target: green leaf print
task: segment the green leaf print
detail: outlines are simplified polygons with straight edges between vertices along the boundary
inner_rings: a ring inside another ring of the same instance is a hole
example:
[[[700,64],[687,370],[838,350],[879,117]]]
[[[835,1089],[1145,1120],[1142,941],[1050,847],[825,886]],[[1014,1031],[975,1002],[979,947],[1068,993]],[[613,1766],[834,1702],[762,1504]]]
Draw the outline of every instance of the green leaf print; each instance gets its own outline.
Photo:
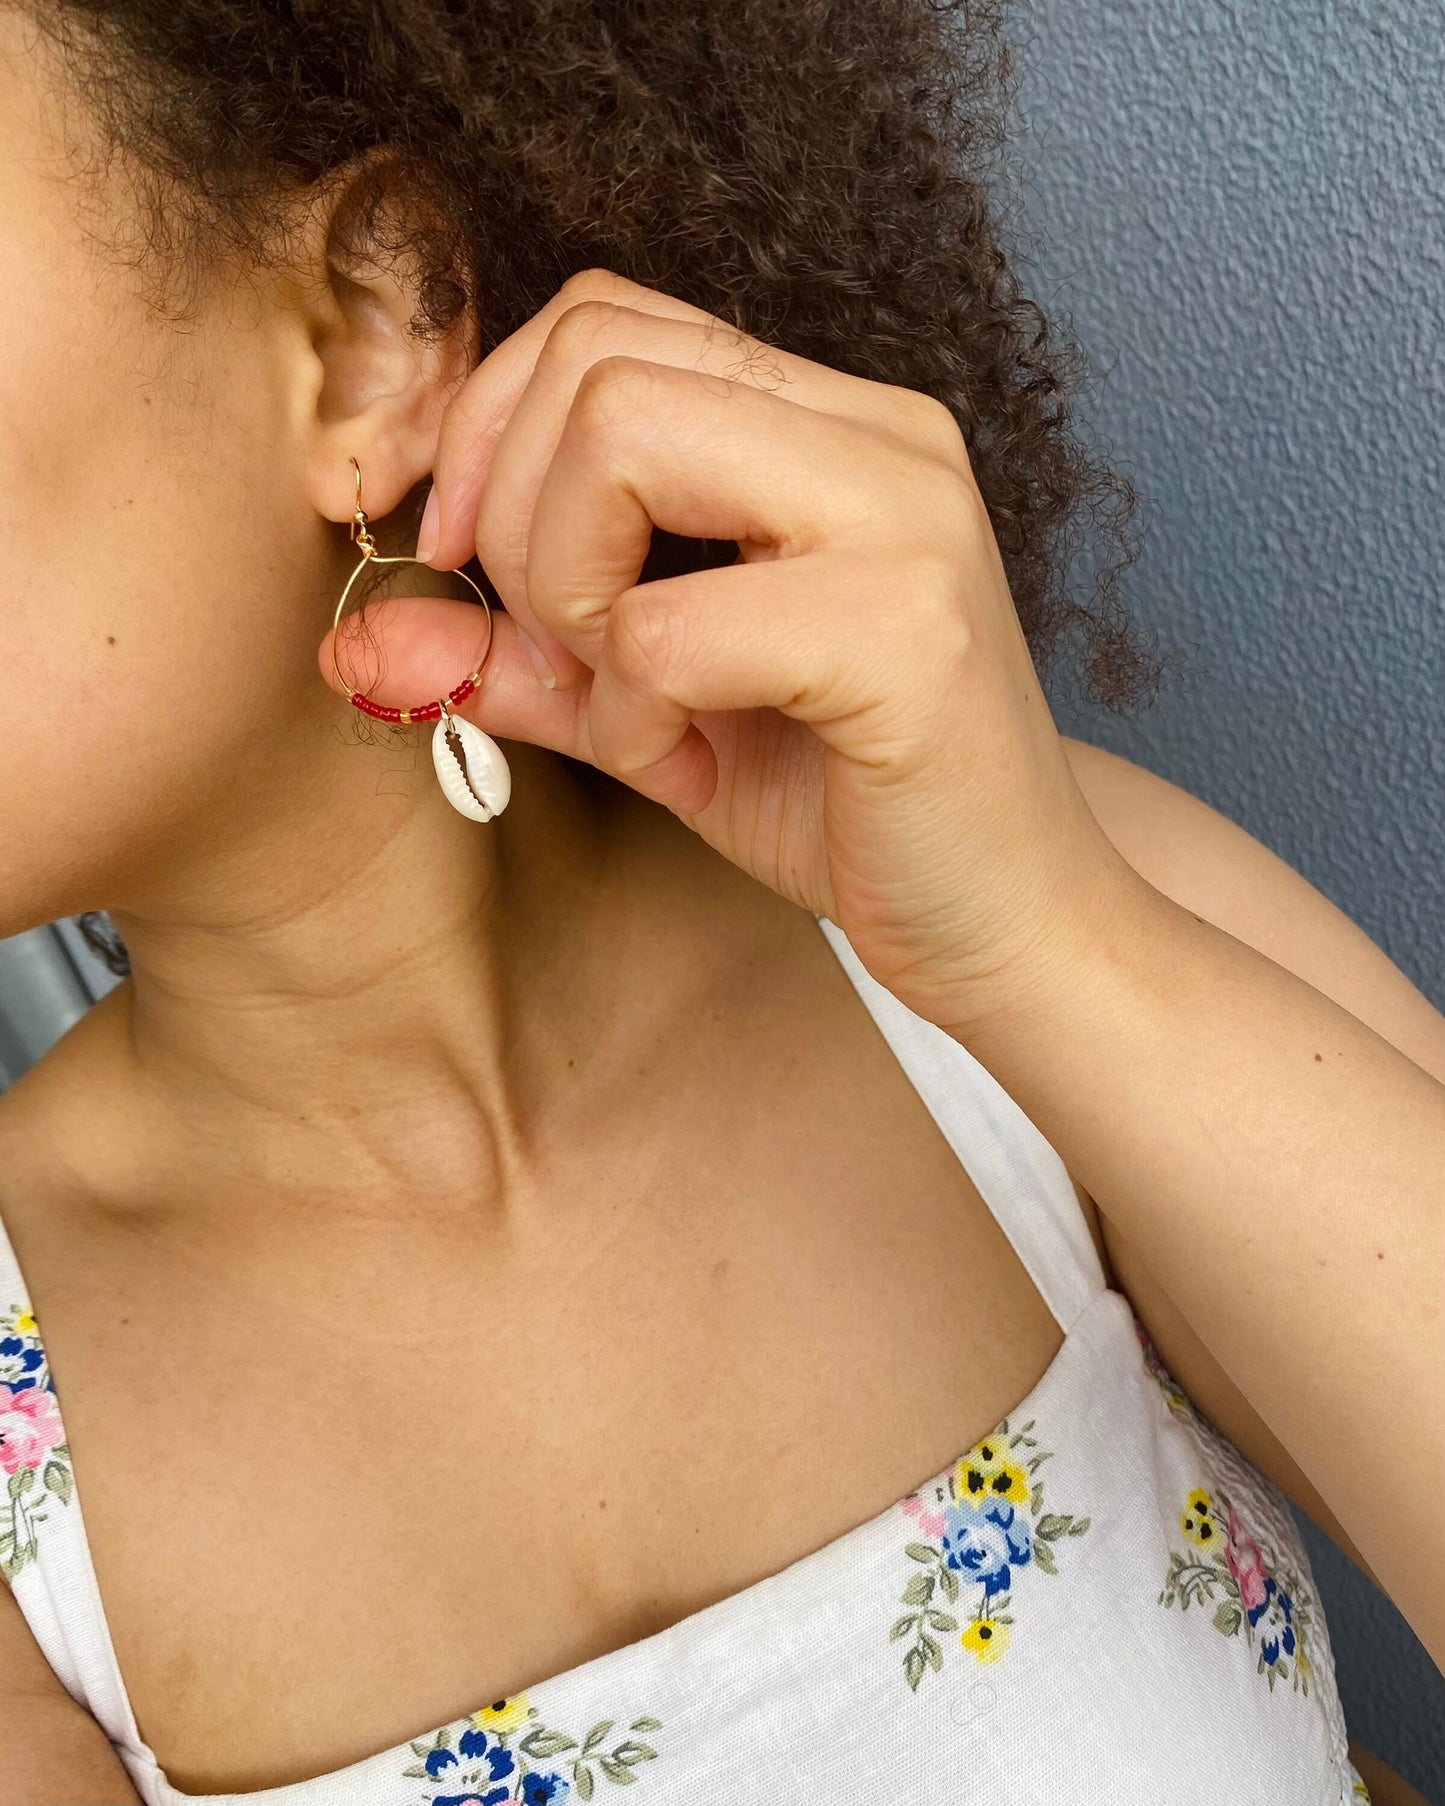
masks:
[[[1202,1551],[1198,1557],[1172,1550],[1159,1603],[1163,1608],[1213,1605],[1212,1622],[1219,1634],[1241,1640],[1256,1656],[1257,1672],[1266,1677],[1271,1693],[1279,1681],[1289,1679],[1293,1689],[1307,1696],[1312,1666],[1307,1651],[1313,1606],[1295,1573],[1279,1569],[1274,1555],[1232,1503],[1224,1488],[1198,1486],[1188,1493],[1178,1519],[1179,1535]]]
[[[518,1748],[527,1755],[543,1760],[577,1747],[575,1740],[560,1733],[538,1728],[523,1738]],[[602,1730],[603,1737],[611,1727],[611,1721]]]
[[[930,1539],[905,1542],[902,1552],[923,1571],[910,1574],[897,1601],[912,1610],[892,1620],[888,1641],[903,1644],[903,1676],[910,1690],[917,1691],[927,1670],[943,1668],[946,1637],[982,1665],[1000,1661],[1010,1646],[1014,1618],[1005,1614],[1019,1585],[1032,1587],[1031,1569],[1056,1579],[1060,1571],[1056,1545],[1089,1532],[1090,1518],[1043,1510],[1044,1487],[1034,1476],[1054,1452],[1039,1448],[1033,1419],[1012,1433],[1006,1419],[929,1487],[909,1496],[901,1508]],[[935,1598],[960,1611],[939,1611]]]
[[[37,1527],[50,1521],[45,1506],[53,1499],[66,1506],[73,1496],[73,1478],[57,1401],[34,1316],[27,1306],[17,1304],[0,1314],[0,1336],[8,1350],[0,1356],[0,1397],[5,1401],[6,1435],[12,1458],[23,1448],[26,1463],[9,1474],[4,1492],[0,1497],[0,1570],[10,1582],[40,1554]]]
[[[653,1715],[638,1716],[611,1748],[605,1747],[617,1724],[613,1718],[596,1722],[582,1740],[544,1722],[523,1693],[505,1698],[437,1732],[431,1742],[413,1742],[411,1751],[423,1760],[401,1771],[408,1778],[430,1782],[433,1792],[416,1800],[416,1806],[428,1806],[439,1788],[445,1793],[480,1793],[501,1777],[491,1772],[499,1749],[512,1751],[515,1760],[505,1776],[509,1800],[521,1797],[528,1776],[555,1776],[562,1770],[570,1772],[570,1787],[581,1801],[594,1799],[599,1777],[608,1784],[628,1786],[638,1782],[640,1768],[659,1758],[659,1750],[638,1734],[661,1731],[663,1722]],[[443,1764],[427,1761],[444,1751],[449,1759]]]

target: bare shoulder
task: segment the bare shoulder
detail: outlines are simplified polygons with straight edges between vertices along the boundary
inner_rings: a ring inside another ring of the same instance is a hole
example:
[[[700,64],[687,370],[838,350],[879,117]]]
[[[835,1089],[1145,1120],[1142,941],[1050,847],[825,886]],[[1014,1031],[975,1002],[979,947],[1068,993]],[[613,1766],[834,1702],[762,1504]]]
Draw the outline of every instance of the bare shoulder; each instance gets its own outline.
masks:
[[[1356,922],[1311,882],[1257,838],[1191,792],[1118,755],[1065,736],[1064,743],[1076,779],[1098,821],[1125,858],[1155,888],[1266,955],[1336,1001],[1437,1078],[1445,1083],[1445,1017]]]
[[[1065,736],[1064,743],[1077,782],[1098,821],[1123,856],[1154,888],[1307,981],[1445,1084],[1445,1017],[1361,927],[1320,890],[1256,837],[1192,793],[1127,759]],[[1364,1562],[1300,1470],[1175,1307],[1166,1287],[1148,1270],[1101,1211],[1097,1226],[1118,1286],[1127,1294],[1171,1370],[1202,1411],[1316,1520],[1363,1568]]]

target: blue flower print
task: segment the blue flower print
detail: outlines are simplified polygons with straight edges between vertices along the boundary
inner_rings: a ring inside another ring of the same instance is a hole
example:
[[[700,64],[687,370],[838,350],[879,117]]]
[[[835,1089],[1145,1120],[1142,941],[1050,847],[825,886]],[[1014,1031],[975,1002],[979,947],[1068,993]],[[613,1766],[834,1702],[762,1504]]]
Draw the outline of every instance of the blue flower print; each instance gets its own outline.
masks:
[[[645,1737],[662,1728],[660,1719],[645,1714],[632,1719],[624,1730],[615,1719],[607,1718],[574,1735],[547,1724],[524,1693],[497,1700],[409,1746],[416,1760],[402,1771],[407,1778],[433,1783],[445,1772],[445,1785],[454,1791],[413,1796],[406,1806],[584,1806],[610,1785],[627,1785],[643,1778],[642,1769],[660,1754]]]
[[[568,1784],[560,1774],[535,1772],[528,1775],[523,1781],[521,1797],[522,1806],[550,1806],[565,1799],[569,1789]]]
[[[1188,1495],[1179,1518],[1180,1529],[1192,1547],[1189,1552],[1171,1551],[1165,1585],[1158,1598],[1161,1606],[1213,1605],[1213,1626],[1225,1637],[1237,1637],[1256,1656],[1258,1672],[1266,1677],[1271,1691],[1279,1680],[1290,1680],[1293,1688],[1307,1697],[1313,1666],[1307,1648],[1314,1618],[1314,1604],[1298,1573],[1282,1568],[1229,1496],[1216,1484],[1212,1488],[1196,1487]]]
[[[516,1770],[515,1756],[499,1740],[484,1730],[472,1727],[462,1733],[459,1743],[459,1749],[462,1756],[469,1758],[482,1758],[487,1766],[487,1780],[498,1781],[513,1775]]]
[[[32,1373],[44,1364],[45,1357],[42,1349],[37,1345],[17,1336],[8,1336],[0,1340],[0,1356],[18,1358],[21,1372]]]
[[[1044,1510],[1044,1485],[1039,1472],[1053,1454],[1039,1447],[1033,1419],[1012,1430],[1007,1418],[933,1482],[900,1501],[898,1509],[914,1526],[918,1536],[904,1546],[906,1555],[916,1565],[898,1601],[907,1609],[892,1625],[888,1641],[904,1645],[903,1673],[907,1686],[916,1693],[926,1671],[943,1669],[945,1638],[957,1634],[959,1645],[981,1665],[999,1662],[1009,1649],[1013,1633],[1013,1589],[1025,1569],[1031,1572],[1025,1595],[1033,1589],[1032,1573],[1058,1576],[1058,1550],[1090,1530],[1089,1517]],[[957,1612],[961,1605],[969,1615],[961,1626]]]
[[[983,1583],[985,1599],[1009,1589],[1011,1568],[1025,1567],[1033,1556],[1029,1521],[1013,1504],[1000,1500],[990,1502],[983,1508],[953,1500],[947,1509],[941,1544],[946,1565]]]
[[[35,1317],[28,1307],[17,1303],[0,1311],[0,1575],[8,1582],[39,1555],[39,1527],[54,1515],[50,1507],[69,1504],[73,1494],[73,1478],[57,1399]]]
[[[1247,1611],[1250,1625],[1258,1631],[1261,1619],[1265,1619],[1264,1629],[1259,1632],[1261,1654],[1267,1667],[1278,1663],[1282,1651],[1285,1656],[1293,1656],[1296,1648],[1293,1601],[1289,1592],[1279,1587],[1272,1575],[1264,1581],[1265,1597]]]

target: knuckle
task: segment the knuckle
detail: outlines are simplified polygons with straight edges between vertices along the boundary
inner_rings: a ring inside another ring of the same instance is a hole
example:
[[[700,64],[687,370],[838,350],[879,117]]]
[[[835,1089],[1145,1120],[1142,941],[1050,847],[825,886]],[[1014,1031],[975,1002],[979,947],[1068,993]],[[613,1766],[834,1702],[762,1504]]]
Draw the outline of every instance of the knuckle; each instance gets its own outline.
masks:
[[[564,281],[558,291],[558,295],[583,301],[594,299],[610,301],[619,304],[638,293],[639,286],[620,274],[603,266],[589,266],[574,273]]]
[[[573,429],[587,435],[606,435],[645,406],[645,398],[653,383],[652,367],[641,360],[621,354],[609,354],[590,363],[579,380],[569,415],[569,422]]]
[[[969,471],[931,461],[914,473],[913,489],[915,520],[928,523],[950,557],[955,559],[977,549],[992,531],[981,494]]]
[[[478,558],[493,577],[503,576],[524,564],[528,549],[528,522],[500,491],[487,484],[478,507],[475,528],[475,545]]]
[[[962,587],[962,560],[958,552],[936,544],[929,548],[919,561],[914,587],[924,618],[934,625],[943,620],[961,632],[967,632],[967,614],[960,606]]]
[[[574,302],[560,314],[549,331],[543,353],[548,359],[566,362],[579,361],[588,357],[601,340],[614,328],[619,315],[624,311],[617,303],[594,296]]]
[[[993,548],[995,539],[992,519],[981,492],[970,471],[953,484],[949,492],[956,534],[962,538],[965,547],[976,557],[982,550]]]
[[[945,403],[933,396],[920,391],[905,391],[910,396],[909,409],[914,434],[925,450],[931,455],[952,466],[967,462],[967,453],[962,431],[953,412]]]
[[[896,599],[891,615],[890,631],[901,657],[913,668],[937,671],[939,661],[967,648],[973,629],[971,561],[957,540],[931,532],[914,542],[904,568],[895,563],[888,593]]]
[[[680,635],[680,618],[676,610],[661,598],[646,596],[646,586],[624,592],[612,605],[605,634],[607,654],[621,678],[632,689],[648,690],[660,687],[670,669]]]

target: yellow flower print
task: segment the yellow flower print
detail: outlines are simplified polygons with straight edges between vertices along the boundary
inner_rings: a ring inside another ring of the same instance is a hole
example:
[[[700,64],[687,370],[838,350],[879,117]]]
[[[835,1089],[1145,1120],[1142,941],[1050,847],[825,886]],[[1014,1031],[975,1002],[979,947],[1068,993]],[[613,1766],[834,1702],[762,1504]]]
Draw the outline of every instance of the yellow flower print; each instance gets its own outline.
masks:
[[[525,1694],[519,1694],[494,1703],[470,1715],[469,1723],[476,1729],[498,1733],[508,1732],[527,1720],[530,1708]]]
[[[947,1647],[966,1649],[980,1663],[995,1663],[1009,1652],[1014,1620],[1013,1587],[1032,1591],[1035,1574],[1058,1575],[1067,1561],[1063,1551],[1091,1529],[1089,1516],[1044,1509],[1045,1483],[1038,1474],[1053,1452],[1040,1447],[1033,1418],[1013,1426],[1005,1418],[925,1487],[901,1502],[912,1535],[902,1551],[913,1565],[898,1601],[905,1611],[893,1619],[888,1642],[903,1645],[903,1679],[916,1694],[927,1672],[943,1669]]]
[[[962,1646],[971,1651],[980,1662],[987,1663],[997,1661],[1007,1650],[1011,1636],[1011,1623],[993,1618],[981,1618],[972,1622],[961,1635]]]
[[[18,1314],[14,1319],[14,1329],[17,1334],[34,1337],[39,1333],[36,1319],[32,1311],[26,1309]]]
[[[960,1501],[977,1505],[987,1500],[1001,1500],[1014,1505],[1023,1505],[1029,1501],[1030,1487],[1025,1471],[1008,1457],[1008,1439],[1004,1436],[990,1436],[982,1439],[957,1463],[952,1480],[953,1495]]]
[[[1209,1494],[1200,1488],[1190,1493],[1180,1520],[1184,1535],[1199,1548],[1207,1550],[1224,1547],[1225,1539]]]

